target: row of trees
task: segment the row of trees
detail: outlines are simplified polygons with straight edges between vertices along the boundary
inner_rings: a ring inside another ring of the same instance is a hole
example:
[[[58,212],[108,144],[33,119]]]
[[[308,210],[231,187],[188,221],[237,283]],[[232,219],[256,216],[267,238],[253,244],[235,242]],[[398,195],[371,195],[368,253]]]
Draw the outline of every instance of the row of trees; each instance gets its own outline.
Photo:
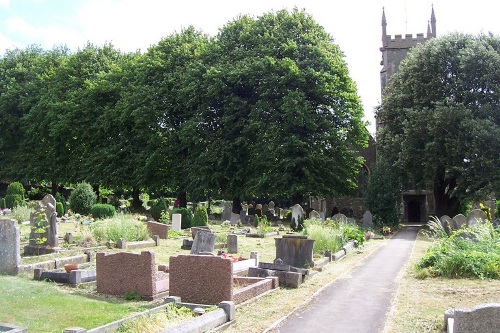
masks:
[[[213,39],[192,27],[166,37],[143,53],[122,53],[111,45],[97,46],[89,44],[74,53],[61,46],[48,51],[35,46],[7,51],[0,62],[0,180],[49,181],[53,186],[84,181],[112,188],[132,188],[137,204],[140,189],[168,189],[190,194],[194,200],[216,195],[235,199],[235,205],[245,196],[290,196],[300,202],[302,195],[342,195],[354,190],[361,161],[356,152],[367,142],[367,133],[362,118],[363,113],[355,85],[350,77],[341,51],[330,35],[304,11],[267,13],[257,18],[242,16],[226,24]]]

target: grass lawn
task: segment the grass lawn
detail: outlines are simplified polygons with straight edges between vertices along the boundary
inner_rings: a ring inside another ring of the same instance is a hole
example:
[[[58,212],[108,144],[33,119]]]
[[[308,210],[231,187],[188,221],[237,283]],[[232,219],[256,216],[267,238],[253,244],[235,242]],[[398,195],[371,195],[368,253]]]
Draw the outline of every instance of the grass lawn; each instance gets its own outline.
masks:
[[[414,267],[415,264],[433,243],[419,234],[414,247],[411,258],[401,279],[401,284],[389,318],[388,332],[401,333],[407,333],[442,332],[444,321],[444,313],[448,308],[461,307],[472,307],[485,303],[498,303],[500,299],[500,280],[460,279],[431,278],[421,279],[417,278]]]

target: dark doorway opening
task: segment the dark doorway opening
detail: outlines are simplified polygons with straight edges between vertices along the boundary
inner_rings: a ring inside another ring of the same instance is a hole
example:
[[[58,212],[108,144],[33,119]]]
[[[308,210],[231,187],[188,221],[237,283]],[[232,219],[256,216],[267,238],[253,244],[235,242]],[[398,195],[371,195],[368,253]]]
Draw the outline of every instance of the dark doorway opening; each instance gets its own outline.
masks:
[[[408,222],[421,222],[421,204],[420,200],[413,200],[408,203]]]

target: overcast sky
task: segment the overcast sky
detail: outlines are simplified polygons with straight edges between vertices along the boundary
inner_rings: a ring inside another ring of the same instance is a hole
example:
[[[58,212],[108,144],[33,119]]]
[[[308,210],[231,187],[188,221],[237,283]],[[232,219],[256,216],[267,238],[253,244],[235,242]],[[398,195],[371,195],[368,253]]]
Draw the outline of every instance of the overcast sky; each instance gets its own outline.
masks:
[[[438,37],[454,31],[476,34],[491,32],[500,36],[500,1],[488,0],[463,1],[459,0],[352,0],[345,1],[327,0],[158,0],[0,0],[0,54],[3,55],[6,49],[23,48],[31,44],[41,45],[45,49],[50,49],[55,45],[66,45],[73,50],[83,47],[87,41],[100,46],[109,41],[117,48],[124,52],[140,50],[144,52],[150,45],[157,44],[161,38],[190,25],[212,36],[216,35],[219,29],[240,14],[260,15],[266,12],[297,8],[303,9],[328,31],[343,51],[352,77],[357,85],[365,112],[365,119],[371,123],[370,132],[374,132],[373,108],[380,103],[380,85],[379,76],[381,55],[379,49],[381,45],[381,13],[385,6],[388,34],[426,33],[432,5],[436,13]]]

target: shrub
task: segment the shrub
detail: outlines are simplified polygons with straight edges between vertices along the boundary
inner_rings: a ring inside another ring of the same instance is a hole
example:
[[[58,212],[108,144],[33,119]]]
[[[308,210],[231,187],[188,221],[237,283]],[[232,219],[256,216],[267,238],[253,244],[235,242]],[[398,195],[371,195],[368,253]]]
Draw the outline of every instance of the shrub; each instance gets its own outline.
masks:
[[[82,214],[87,215],[91,213],[92,206],[96,203],[97,197],[96,193],[93,190],[90,184],[84,182],[77,185],[75,189],[72,193],[69,200],[70,202],[70,206],[74,213]]]
[[[19,223],[30,220],[30,215],[32,211],[34,210],[25,205],[14,207],[10,213],[10,218],[17,220]]]
[[[159,221],[160,221],[162,211],[163,212],[168,212],[168,208],[164,199],[160,198],[155,200],[151,203],[150,213],[154,220]]]
[[[65,214],[66,213],[68,208],[68,204],[66,199],[63,195],[58,192],[57,192],[54,197],[54,198],[58,203],[60,202],[63,206],[63,212],[61,216]]]
[[[116,242],[120,237],[127,241],[138,241],[147,240],[149,236],[146,224],[143,223],[133,218],[128,218],[121,214],[116,214],[115,217],[107,219],[99,220],[92,225],[92,233],[98,242],[104,242],[109,241]]]
[[[0,209],[5,209],[6,207],[6,205],[5,198],[0,198]]]
[[[18,194],[7,194],[5,198],[5,202],[6,208],[12,209],[19,206],[23,206],[25,202],[22,196]]]
[[[192,220],[192,216],[191,211],[187,208],[183,208],[175,207],[174,209],[173,207],[171,214],[181,214],[182,216],[181,223],[181,227],[182,229],[186,229],[191,227]]]
[[[343,246],[345,241],[342,234],[341,226],[339,223],[333,224],[324,224],[318,219],[309,219],[304,221],[304,228],[303,233],[307,235],[310,238],[315,240],[314,247],[314,253],[320,253],[330,249],[333,253],[339,251]]]
[[[64,214],[64,207],[62,202],[56,201],[56,212],[58,217],[62,217]]]
[[[256,229],[259,226],[260,220],[258,215],[254,215],[254,219],[253,224]]]
[[[6,196],[9,195],[20,195],[23,200],[25,196],[25,190],[23,186],[20,182],[13,182],[7,187]]]
[[[195,210],[191,225],[195,227],[198,226],[207,226],[208,224],[208,215],[206,207],[202,205],[198,205]]]
[[[114,206],[109,204],[94,204],[91,209],[92,217],[96,219],[100,219],[109,218],[113,217],[115,215],[116,211]]]

